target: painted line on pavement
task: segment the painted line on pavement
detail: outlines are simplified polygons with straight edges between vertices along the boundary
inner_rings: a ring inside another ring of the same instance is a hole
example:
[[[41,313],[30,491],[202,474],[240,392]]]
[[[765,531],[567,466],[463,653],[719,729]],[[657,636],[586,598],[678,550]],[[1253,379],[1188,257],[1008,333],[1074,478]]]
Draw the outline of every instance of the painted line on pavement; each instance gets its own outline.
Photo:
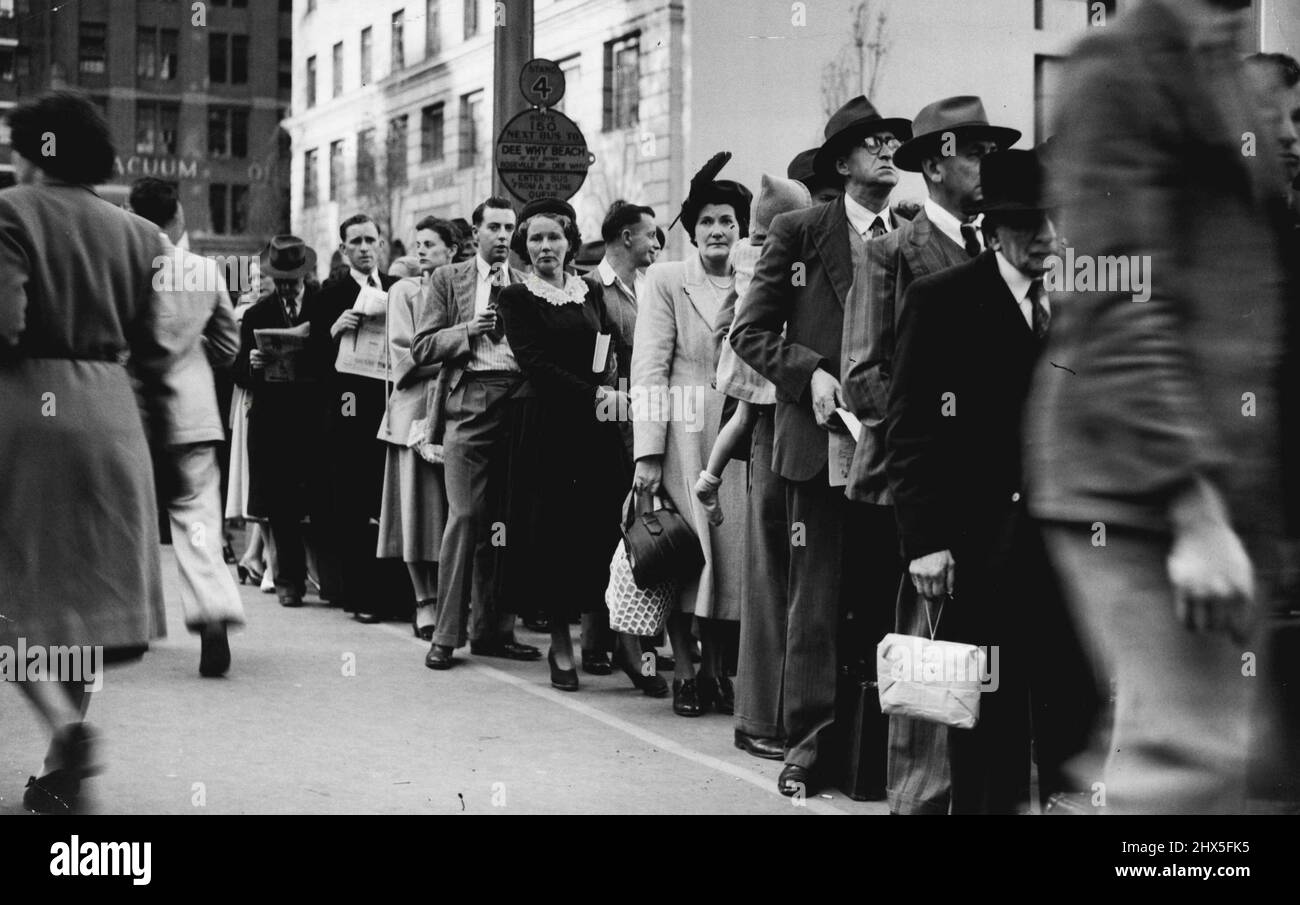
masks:
[[[531,681],[472,660],[462,659],[455,670],[472,669],[540,698],[567,708],[656,747],[699,765],[747,782],[766,793],[783,799],[771,778],[753,772],[710,755],[704,754],[650,730],[641,727],[575,699],[570,694],[539,686]],[[799,809],[826,815],[852,816],[849,813],[818,797],[808,797]],[[383,629],[398,634],[422,648],[426,643],[412,638],[404,630],[391,625],[383,625]]]

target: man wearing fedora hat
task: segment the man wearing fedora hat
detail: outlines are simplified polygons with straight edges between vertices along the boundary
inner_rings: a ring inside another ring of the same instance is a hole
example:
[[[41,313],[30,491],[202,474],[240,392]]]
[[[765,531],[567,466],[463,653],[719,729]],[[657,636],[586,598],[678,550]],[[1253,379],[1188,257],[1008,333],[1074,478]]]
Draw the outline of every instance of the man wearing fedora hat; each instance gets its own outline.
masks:
[[[806,793],[813,781],[811,770],[823,753],[834,720],[838,633],[842,590],[854,582],[844,578],[845,550],[855,545],[859,526],[841,487],[831,485],[831,431],[845,432],[834,410],[844,404],[838,379],[844,310],[855,269],[867,240],[896,228],[887,200],[899,179],[892,154],[912,134],[909,120],[882,117],[865,96],[851,99],[829,119],[822,147],[813,155],[816,172],[837,174],[846,191],[835,201],[774,217],[745,302],[738,312],[729,340],[740,357],[777,387],[772,467],[784,484],[788,520],[802,530],[790,553],[787,635],[784,680],[785,767],[777,784],[783,795]]]
[[[1069,728],[1081,737],[1089,727],[1092,685],[1089,670],[1065,616],[1035,524],[1028,517],[1020,465],[1021,415],[1033,370],[1044,343],[1051,314],[1042,279],[1057,239],[1042,196],[1042,167],[1035,151],[1008,150],[991,154],[981,161],[983,231],[988,247],[979,256],[911,283],[902,308],[889,388],[886,471],[911,585],[906,603],[928,617],[937,638],[987,647],[991,666],[975,729],[946,729],[951,788],[948,795],[913,777],[890,775],[896,790],[923,789],[926,799],[903,802],[911,812],[1014,813],[1028,808],[1031,691],[1042,797],[1061,790],[1060,768]],[[927,756],[894,765],[924,771],[931,767]]]
[[[801,152],[792,159],[787,168],[787,178],[800,182],[807,187],[815,204],[822,204],[836,200],[843,192],[843,181],[839,176],[817,171],[814,163],[820,148],[813,148]]]
[[[898,229],[868,242],[846,305],[841,356],[841,376],[846,407],[861,421],[862,431],[855,448],[847,486],[848,497],[872,508],[871,523],[882,526],[879,536],[865,553],[871,560],[869,586],[863,588],[863,597],[882,619],[871,623],[875,629],[896,619],[895,630],[916,635],[924,625],[924,614],[917,609],[893,613],[900,569],[895,521],[885,471],[886,412],[896,327],[905,292],[915,280],[971,259],[983,250],[972,220],[980,195],[980,161],[988,153],[1011,146],[1022,134],[1014,129],[990,125],[979,97],[962,96],[943,99],[921,109],[913,123],[913,138],[901,146],[893,158],[900,169],[924,174],[928,195],[920,212]],[[947,800],[946,733],[937,724],[895,716],[890,718],[889,795],[892,810],[902,813],[927,810],[931,802]],[[914,770],[914,759],[928,759],[928,767]],[[916,787],[904,787],[902,783],[922,783]]]
[[[323,441],[321,381],[330,363],[328,338],[309,333],[307,350],[294,355],[292,381],[268,380],[265,373],[269,357],[258,350],[255,333],[263,329],[287,329],[310,323],[317,306],[317,298],[305,288],[305,277],[315,272],[316,253],[297,236],[276,235],[261,254],[261,273],[275,280],[275,292],[262,298],[247,311],[241,325],[241,346],[231,372],[235,382],[254,393],[248,420],[249,485],[248,514],[268,521],[275,550],[274,573],[277,593],[282,606],[301,606],[305,588],[306,565],[301,522],[309,514],[315,531],[328,519],[323,480],[314,453]]]

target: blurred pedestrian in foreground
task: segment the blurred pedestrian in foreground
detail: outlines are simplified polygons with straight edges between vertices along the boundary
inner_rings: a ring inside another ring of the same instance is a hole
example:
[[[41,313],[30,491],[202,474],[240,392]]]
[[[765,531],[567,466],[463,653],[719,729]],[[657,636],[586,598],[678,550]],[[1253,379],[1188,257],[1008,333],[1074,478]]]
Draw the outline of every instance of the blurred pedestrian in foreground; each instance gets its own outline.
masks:
[[[1277,159],[1262,139],[1256,155],[1246,154],[1242,136],[1270,134],[1257,123],[1234,45],[1246,0],[1149,0],[1081,44],[1062,83],[1054,181],[1062,231],[1078,262],[1124,255],[1130,280],[1114,265],[1103,287],[1058,294],[1050,341],[1038,369],[1028,424],[1031,511],[1047,523],[1047,540],[1071,601],[1117,685],[1114,724],[1103,775],[1080,776],[1112,811],[1178,813],[1241,812],[1254,672],[1247,667],[1252,609],[1273,597],[1281,519],[1276,379],[1282,339],[1279,256],[1270,205],[1277,197]],[[1146,292],[1136,282],[1137,267],[1147,280]]]
[[[222,555],[222,513],[217,446],[225,439],[215,388],[213,368],[227,370],[239,351],[239,333],[226,285],[216,263],[172,244],[184,231],[184,215],[175,186],[148,176],[132,185],[130,209],[159,228],[166,259],[155,283],[169,339],[177,355],[166,371],[170,412],[165,454],[170,458],[168,473],[175,477],[172,485],[164,488],[171,526],[172,544],[180,576],[180,595],[187,628],[201,635],[200,673],[207,678],[224,675],[231,665],[227,626],[245,624],[239,591]]]
[[[155,259],[164,252],[157,227],[99,198],[90,188],[111,177],[115,153],[107,124],[88,99],[58,91],[24,102],[8,113],[17,185],[0,193],[0,458],[8,471],[0,486],[0,645],[104,647],[106,659],[139,654],[165,632],[154,480],[141,413],[125,363],[130,358],[152,435],[167,435],[164,373],[170,357],[160,338],[159,301],[151,286]],[[30,779],[22,802],[28,810],[65,813],[79,808],[82,780],[95,772],[93,734],[84,723],[91,677],[54,674],[18,682],[52,733],[42,776]]]

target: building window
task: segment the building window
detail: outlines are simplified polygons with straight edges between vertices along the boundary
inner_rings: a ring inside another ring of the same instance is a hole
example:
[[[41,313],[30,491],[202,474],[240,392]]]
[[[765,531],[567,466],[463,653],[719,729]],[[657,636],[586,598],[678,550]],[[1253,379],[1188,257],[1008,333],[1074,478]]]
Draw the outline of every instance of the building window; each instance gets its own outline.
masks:
[[[244,85],[248,83],[249,69],[249,39],[247,35],[241,34],[231,35],[231,60],[230,64],[231,84]]]
[[[14,82],[16,78],[16,59],[17,55],[14,48],[0,46],[0,82]]]
[[[333,47],[332,56],[333,70],[332,74],[333,82],[333,97],[339,97],[343,91],[343,42],[338,42]]]
[[[421,112],[421,162],[441,161],[444,156],[444,105],[441,101],[423,108]]]
[[[307,69],[306,74],[306,106],[310,108],[315,106],[317,101],[317,61],[315,55],[308,58],[306,65]]]
[[[441,0],[426,0],[425,39],[425,55],[427,59],[437,56],[441,51],[441,25],[440,20]]]
[[[78,60],[79,72],[83,74],[100,75],[107,73],[107,27],[105,23],[86,22],[79,22],[79,39]]]
[[[208,113],[208,155],[215,158],[231,158],[242,159],[248,157],[249,113],[248,109],[234,108],[210,107]]]
[[[175,104],[148,102],[137,102],[136,119],[136,154],[176,155],[178,147],[178,132],[179,106]]]
[[[464,39],[468,40],[478,34],[479,28],[478,0],[464,0]]]
[[[209,37],[209,80],[213,83],[226,83],[228,76],[228,62],[229,46],[228,35],[221,33],[211,33]]]
[[[627,128],[637,123],[639,108],[639,34],[634,34],[604,44],[603,132]]]
[[[137,77],[143,79],[170,81],[176,79],[178,56],[178,31],[174,29],[139,28],[137,38]]]
[[[215,84],[227,84],[240,85],[247,84],[249,67],[248,48],[248,35],[238,34],[211,33],[209,37],[209,81]]]
[[[407,151],[408,115],[403,115],[390,120],[387,135],[387,158],[386,163],[388,186],[404,186],[407,182]]]
[[[247,232],[249,190],[247,186],[214,183],[209,186],[209,205],[212,233],[218,235],[238,235]]]
[[[463,169],[476,166],[481,149],[482,113],[485,92],[481,89],[462,96],[460,102],[460,138],[459,167]]]
[[[304,168],[303,191],[304,207],[314,207],[318,201],[318,152],[316,148],[304,152]]]
[[[391,23],[391,50],[392,70],[396,71],[405,67],[404,44],[404,10],[399,10],[392,14]]]
[[[360,38],[360,77],[361,85],[367,85],[372,79],[372,28],[368,27],[362,30]]]
[[[375,130],[372,126],[357,133],[356,180],[358,193],[364,193],[369,191],[375,186],[375,156],[374,152]]]
[[[278,42],[278,51],[277,55],[278,65],[278,90],[287,91],[292,88],[292,38],[280,38]]]
[[[334,201],[338,200],[342,180],[343,158],[343,143],[341,139],[330,143],[329,166],[329,200]]]

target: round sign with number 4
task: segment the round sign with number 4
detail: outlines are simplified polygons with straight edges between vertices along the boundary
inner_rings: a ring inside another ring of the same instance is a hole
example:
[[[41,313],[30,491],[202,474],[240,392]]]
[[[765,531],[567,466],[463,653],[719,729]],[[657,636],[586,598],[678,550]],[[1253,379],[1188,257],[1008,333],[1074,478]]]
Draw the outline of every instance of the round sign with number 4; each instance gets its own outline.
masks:
[[[551,108],[558,104],[565,94],[565,76],[559,64],[547,59],[537,58],[527,62],[521,69],[520,88],[523,95],[529,104],[535,107]]]

